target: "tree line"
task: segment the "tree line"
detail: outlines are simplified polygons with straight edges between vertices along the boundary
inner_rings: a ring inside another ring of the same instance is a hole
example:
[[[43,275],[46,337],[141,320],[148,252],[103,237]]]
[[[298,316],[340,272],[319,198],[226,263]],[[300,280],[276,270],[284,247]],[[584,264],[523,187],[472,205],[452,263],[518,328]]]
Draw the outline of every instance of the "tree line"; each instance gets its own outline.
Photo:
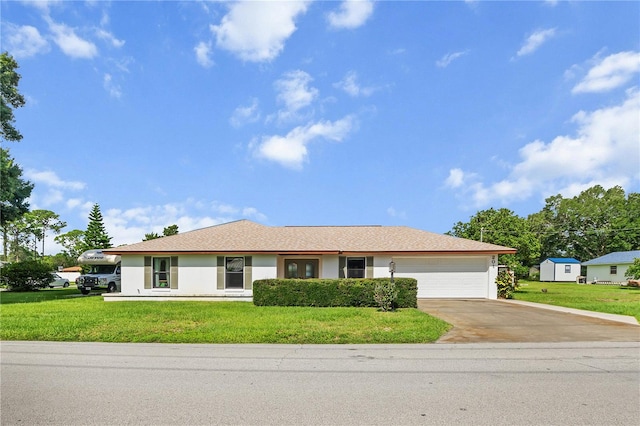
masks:
[[[526,276],[530,267],[538,264],[545,259],[551,257],[567,257],[585,261],[613,252],[635,250],[640,249],[640,193],[626,193],[619,185],[606,190],[598,184],[583,191],[575,197],[566,198],[559,194],[547,198],[541,211],[522,218],[507,208],[478,211],[468,222],[457,222],[447,234],[459,237],[515,248],[519,251],[514,255],[501,255],[499,261],[515,270],[518,275]]]

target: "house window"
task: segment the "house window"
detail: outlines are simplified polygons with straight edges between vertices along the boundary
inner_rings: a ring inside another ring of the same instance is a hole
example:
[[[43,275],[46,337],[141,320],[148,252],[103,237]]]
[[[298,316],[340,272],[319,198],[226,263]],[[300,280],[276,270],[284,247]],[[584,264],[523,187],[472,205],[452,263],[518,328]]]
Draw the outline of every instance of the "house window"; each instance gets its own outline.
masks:
[[[295,262],[289,262],[287,268],[287,273],[286,278],[297,278],[298,276],[298,272],[297,263]]]
[[[170,288],[170,275],[169,271],[170,263],[170,257],[158,257],[153,259],[153,288]]]
[[[365,257],[348,257],[347,260],[347,278],[365,278],[366,264]]]
[[[617,266],[610,266],[610,275],[616,275],[617,273]]]
[[[225,287],[228,289],[244,289],[244,257],[227,257],[225,260]]]
[[[571,273],[571,265],[566,265],[564,266],[565,272],[564,270],[565,274],[567,274]]]

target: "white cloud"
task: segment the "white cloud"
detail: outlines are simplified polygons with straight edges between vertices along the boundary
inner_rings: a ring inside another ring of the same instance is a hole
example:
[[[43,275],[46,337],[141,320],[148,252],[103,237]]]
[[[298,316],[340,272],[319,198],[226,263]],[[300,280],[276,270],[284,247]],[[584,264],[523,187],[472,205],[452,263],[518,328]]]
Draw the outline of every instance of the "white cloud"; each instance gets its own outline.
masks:
[[[619,87],[630,81],[634,75],[640,72],[640,52],[625,51],[613,54],[605,58],[590,69],[585,77],[573,88],[572,93],[605,92]]]
[[[213,65],[213,61],[211,58],[211,49],[212,47],[210,42],[200,42],[194,49],[196,55],[196,59],[199,64],[207,69]]]
[[[86,185],[84,182],[74,181],[63,181],[54,171],[39,171],[31,169],[24,172],[27,179],[35,183],[50,187],[74,190],[79,190],[84,189]]]
[[[248,123],[254,123],[260,119],[259,103],[257,98],[253,98],[249,106],[240,106],[235,109],[230,119],[231,126],[238,128]]]
[[[95,44],[80,37],[76,34],[74,29],[62,24],[55,23],[50,18],[46,18],[54,38],[55,42],[65,55],[76,58],[90,59],[98,55],[98,50]]]
[[[406,212],[402,211],[397,211],[394,207],[390,207],[387,209],[387,213],[390,217],[402,219],[406,219]]]
[[[362,26],[369,18],[373,12],[373,2],[368,0],[348,0],[342,2],[337,10],[331,12],[327,15],[327,19],[331,27],[338,29],[352,29]]]
[[[470,51],[466,50],[464,51],[460,51],[446,54],[436,62],[436,66],[443,68],[447,67],[450,63],[459,58],[465,55]]]
[[[309,124],[305,126],[296,127],[285,136],[278,135],[263,137],[261,142],[256,146],[250,146],[254,151],[255,155],[280,164],[285,167],[295,169],[301,169],[304,162],[306,162],[308,157],[307,145],[312,141],[319,139],[326,139],[340,142],[351,132],[355,125],[353,117],[349,116],[333,122],[325,121]]]
[[[49,44],[45,38],[41,35],[37,28],[28,25],[22,26],[17,26],[11,23],[3,24],[4,39],[5,49],[9,51],[15,58],[25,58],[34,56],[40,53],[45,53],[49,51]]]
[[[507,178],[487,186],[480,182],[473,182],[464,189],[460,186],[462,192],[470,193],[477,207],[484,206],[496,200],[505,201],[526,199],[537,193],[543,195],[560,193],[564,195],[574,195],[581,189],[598,184],[608,187],[618,185],[625,187],[640,180],[640,170],[637,165],[640,158],[639,140],[640,128],[640,92],[636,89],[628,91],[626,98],[621,104],[603,108],[590,112],[581,111],[572,117],[572,121],[577,127],[575,136],[559,135],[548,143],[538,140],[528,143],[519,150],[520,161],[512,168]],[[451,187],[463,183],[466,173],[453,168],[445,184]]]
[[[216,37],[216,46],[229,51],[246,61],[257,62],[269,61],[278,56],[283,49],[285,42],[296,30],[295,20],[298,15],[306,12],[308,5],[307,1],[290,1],[282,2],[260,1],[246,2],[241,1],[232,3],[228,14],[223,17],[219,25],[211,25],[211,30]]]
[[[105,73],[103,80],[103,86],[108,93],[111,97],[119,99],[122,95],[122,91],[120,86],[113,82],[112,74]]]
[[[300,70],[296,70],[285,73],[281,79],[277,80],[274,84],[277,94],[276,98],[279,104],[282,104],[286,107],[278,112],[278,117],[279,121],[285,121],[297,118],[297,113],[304,108],[310,105],[318,96],[318,89],[309,86],[313,79],[309,74]]]
[[[338,88],[344,91],[348,94],[353,97],[364,96],[369,96],[375,91],[375,87],[367,87],[361,86],[358,82],[358,74],[354,71],[349,71],[345,76],[340,82],[334,84],[334,87]]]
[[[24,3],[32,6],[46,13],[48,13],[50,5],[54,5],[61,4],[63,0],[22,0],[22,3]]]
[[[267,217],[254,207],[238,207],[217,203],[207,203],[192,199],[188,199],[181,202],[144,206],[133,207],[129,209],[109,209],[103,212],[104,223],[108,234],[112,237],[112,242],[114,246],[139,242],[143,239],[145,234],[154,232],[161,235],[164,228],[174,224],[178,225],[179,233],[182,233],[243,218],[250,218],[266,222]]]
[[[29,201],[33,209],[49,208],[64,201],[65,199],[65,191],[78,191],[84,189],[86,185],[84,182],[74,181],[63,181],[54,171],[40,171],[29,169],[24,173],[27,180],[35,184],[39,190],[32,192]]]
[[[530,54],[534,52],[546,42],[552,38],[556,35],[556,31],[555,27],[550,29],[545,29],[537,30],[526,39],[523,45],[517,53],[517,56],[522,56]]]
[[[117,39],[113,34],[103,29],[97,29],[96,31],[96,35],[100,38],[106,41],[114,47],[118,48],[122,47],[125,43],[125,42],[126,41]]]
[[[465,178],[465,172],[458,168],[454,168],[449,171],[449,175],[445,181],[445,186],[452,188],[457,188],[463,185]]]

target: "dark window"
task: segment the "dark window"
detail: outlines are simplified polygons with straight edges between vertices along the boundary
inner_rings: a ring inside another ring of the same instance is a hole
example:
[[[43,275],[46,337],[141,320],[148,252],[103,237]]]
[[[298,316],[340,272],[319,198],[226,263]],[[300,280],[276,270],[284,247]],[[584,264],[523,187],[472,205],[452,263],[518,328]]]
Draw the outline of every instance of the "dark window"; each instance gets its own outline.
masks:
[[[231,289],[244,289],[244,257],[227,257],[225,263],[225,271],[226,275],[225,280],[225,284],[226,288]]]
[[[170,275],[169,271],[170,259],[169,257],[160,257],[153,259],[153,288],[170,288]]]
[[[565,273],[571,273],[571,265],[565,265]]]
[[[610,274],[612,275],[616,275],[617,273],[617,266],[610,266]]]
[[[364,257],[351,257],[347,259],[347,278],[365,278],[365,271],[366,263]]]

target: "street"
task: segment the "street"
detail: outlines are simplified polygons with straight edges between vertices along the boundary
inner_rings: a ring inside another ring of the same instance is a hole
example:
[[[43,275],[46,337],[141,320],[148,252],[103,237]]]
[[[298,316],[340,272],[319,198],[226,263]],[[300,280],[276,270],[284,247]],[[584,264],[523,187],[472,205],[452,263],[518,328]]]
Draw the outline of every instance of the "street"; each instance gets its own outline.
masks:
[[[479,425],[597,424],[635,425],[640,417],[640,343],[597,342],[403,345],[212,345],[22,342],[1,341],[1,425],[63,424],[68,425],[143,424],[154,425],[257,424],[326,425],[470,424]]]

